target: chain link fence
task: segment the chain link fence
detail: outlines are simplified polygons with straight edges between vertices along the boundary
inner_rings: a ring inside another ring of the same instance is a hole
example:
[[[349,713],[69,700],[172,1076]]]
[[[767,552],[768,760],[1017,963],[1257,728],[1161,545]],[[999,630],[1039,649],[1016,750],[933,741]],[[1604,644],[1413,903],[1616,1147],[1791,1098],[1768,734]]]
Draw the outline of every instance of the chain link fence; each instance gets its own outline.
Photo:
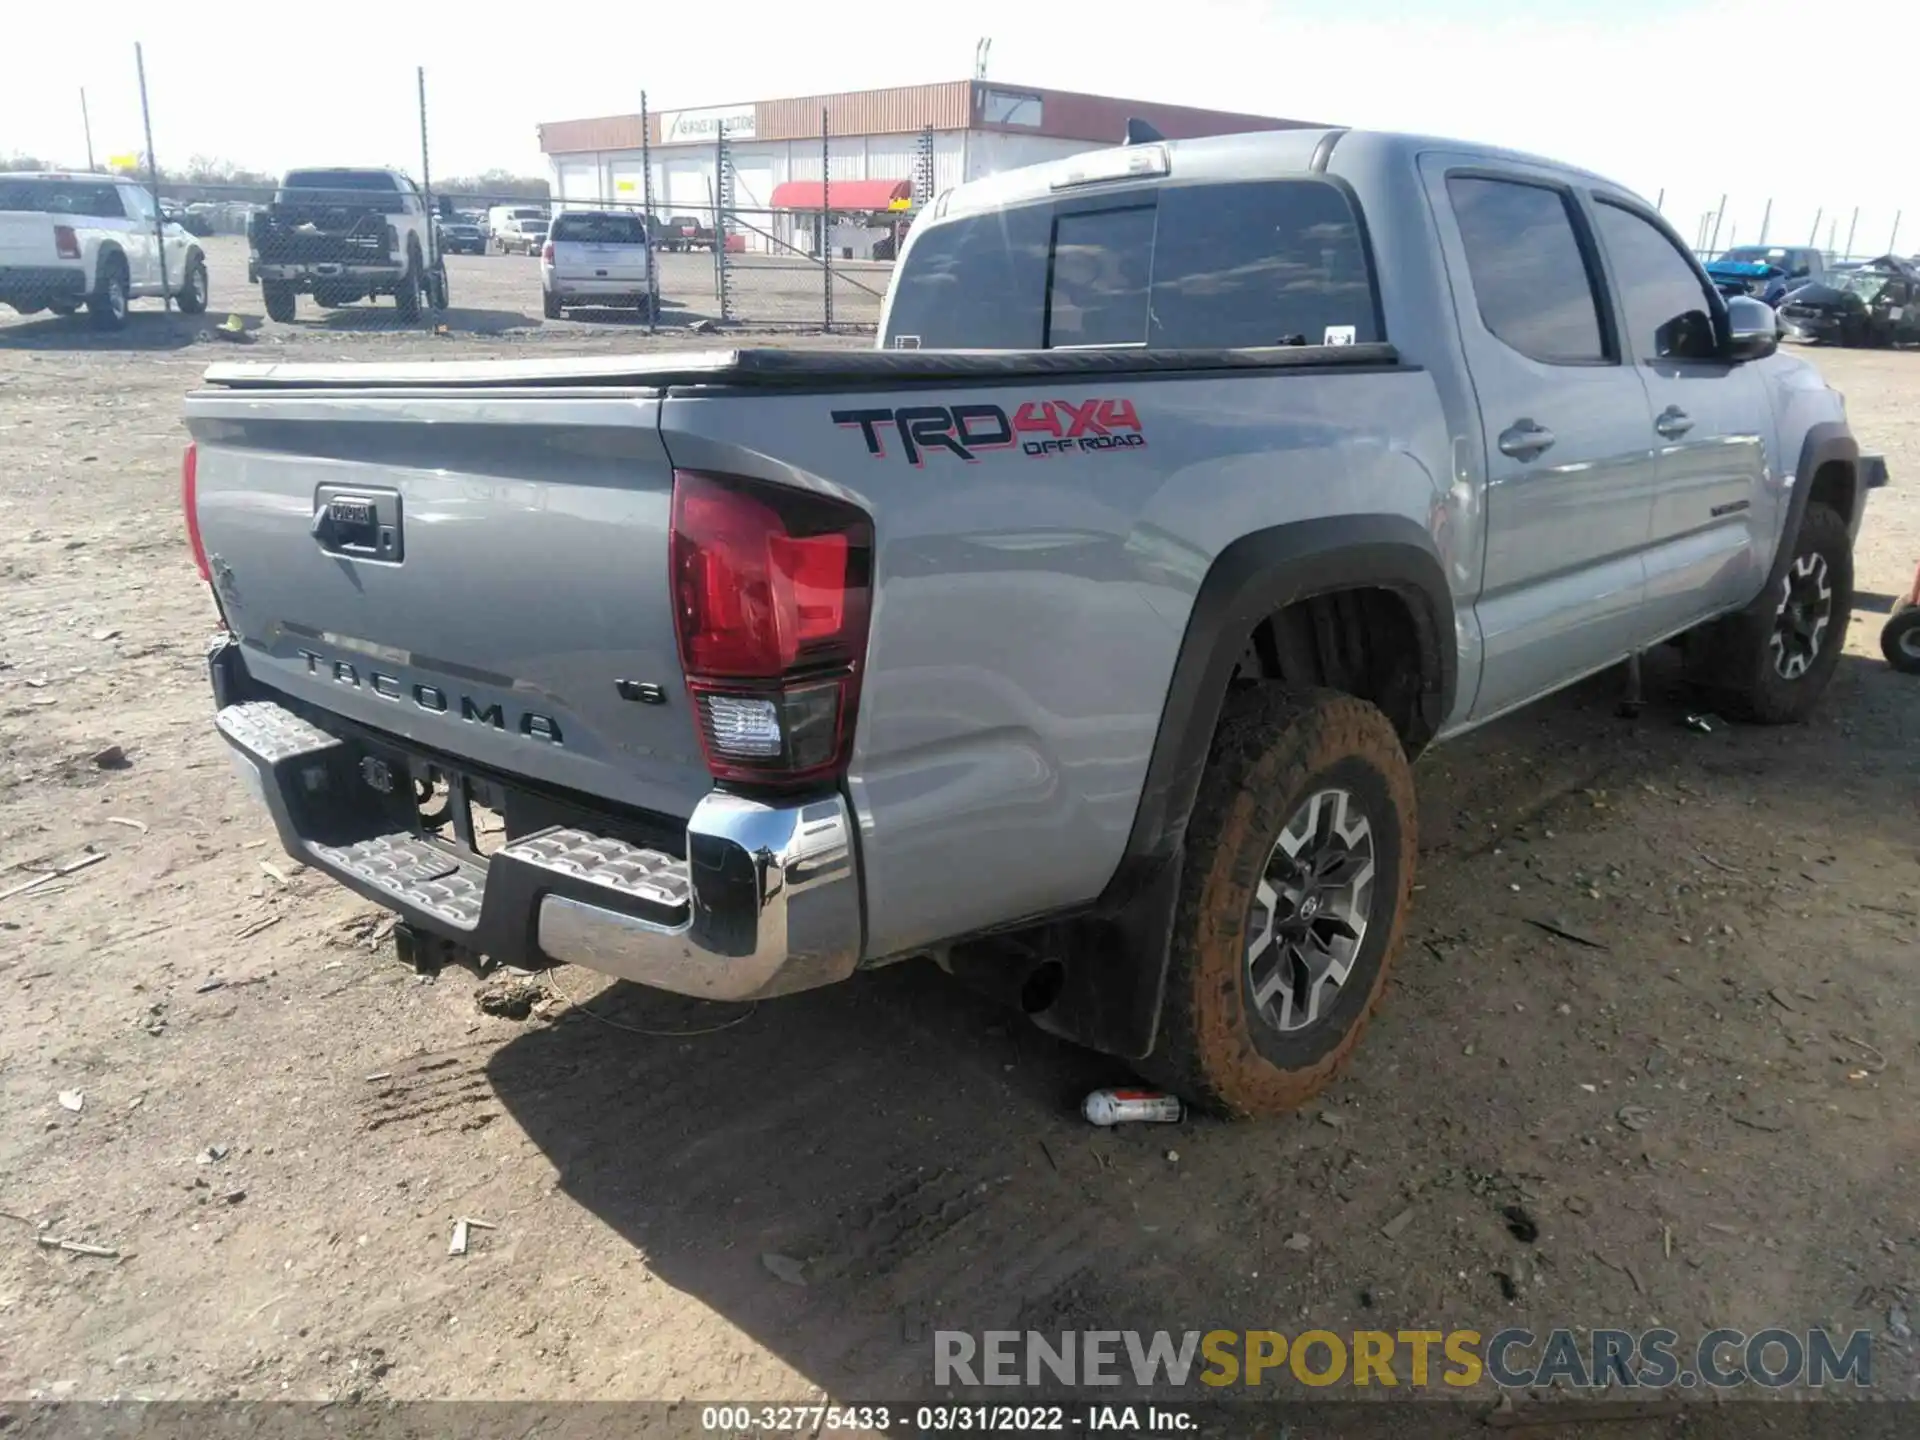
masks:
[[[169,76],[155,75],[155,119],[139,155],[109,155],[95,173],[107,187],[100,218],[145,238],[129,248],[129,267],[146,244],[166,282],[129,274],[139,310],[168,309],[196,252],[210,287],[203,321],[242,335],[292,326],[327,334],[378,333],[580,336],[595,330],[871,335],[876,328],[894,264],[915,215],[934,198],[933,133],[921,135],[909,182],[866,180],[861,137],[833,135],[823,109],[817,147],[795,140],[779,181],[765,159],[719,126],[708,143],[671,147],[672,199],[655,192],[669,152],[650,145],[647,96],[640,94],[640,150],[596,159],[582,190],[562,156],[552,162],[562,194],[550,194],[545,174],[500,190],[432,180],[433,118],[427,73],[417,78],[418,134],[395,133],[389,154],[418,154],[418,163],[387,183],[341,171],[221,178],[154,167],[153,135],[165,146]],[[1662,204],[1703,259],[1745,242],[1798,243],[1805,216],[1784,242],[1772,200],[1747,208],[1722,196],[1711,210]],[[1898,248],[1902,219],[1845,208],[1816,213],[1809,242],[1834,261],[1868,259]],[[0,344],[51,319],[0,311]],[[895,146],[894,169],[907,169],[906,147]],[[302,153],[324,153],[323,134]]]

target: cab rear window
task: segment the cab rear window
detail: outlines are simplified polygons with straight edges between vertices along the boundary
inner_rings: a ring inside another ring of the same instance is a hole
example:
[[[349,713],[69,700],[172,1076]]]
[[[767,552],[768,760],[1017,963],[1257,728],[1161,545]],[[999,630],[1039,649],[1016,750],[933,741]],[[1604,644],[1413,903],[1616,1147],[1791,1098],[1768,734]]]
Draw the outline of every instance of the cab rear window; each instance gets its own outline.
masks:
[[[126,212],[116,187],[109,183],[56,179],[44,177],[14,178],[0,176],[0,211],[43,212],[97,218],[123,218]]]
[[[1357,215],[1345,191],[1329,181],[1298,179],[1166,186],[1117,194],[1110,202],[1043,202],[940,223],[914,239],[896,283],[885,342],[890,347],[1006,349],[1105,347],[1208,348],[1373,342],[1383,338],[1370,263]]]

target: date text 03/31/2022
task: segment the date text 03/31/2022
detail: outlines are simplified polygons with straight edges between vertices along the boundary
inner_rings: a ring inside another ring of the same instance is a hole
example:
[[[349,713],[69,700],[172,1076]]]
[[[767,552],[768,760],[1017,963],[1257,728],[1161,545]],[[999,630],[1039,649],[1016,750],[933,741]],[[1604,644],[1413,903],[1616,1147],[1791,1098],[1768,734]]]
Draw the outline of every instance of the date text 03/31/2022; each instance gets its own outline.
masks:
[[[937,1404],[908,1407],[873,1406],[723,1405],[702,1407],[701,1429],[718,1434],[760,1435],[778,1433],[815,1434],[830,1432],[878,1433],[896,1429],[908,1433],[1038,1434],[1076,1432],[1132,1434],[1182,1434],[1197,1431],[1197,1420],[1188,1412],[1177,1407],[1142,1404],[1078,1405]]]

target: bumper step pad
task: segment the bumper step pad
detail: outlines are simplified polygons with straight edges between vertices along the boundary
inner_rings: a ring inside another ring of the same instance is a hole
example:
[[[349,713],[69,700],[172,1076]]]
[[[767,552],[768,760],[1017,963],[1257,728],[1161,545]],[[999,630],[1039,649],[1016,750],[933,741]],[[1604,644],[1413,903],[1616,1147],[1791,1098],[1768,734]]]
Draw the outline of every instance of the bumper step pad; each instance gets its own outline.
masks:
[[[673,857],[577,829],[556,828],[521,838],[504,847],[501,853],[517,861],[556,873],[577,877],[592,884],[675,912],[670,923],[681,923],[691,900],[691,885],[685,863]]]
[[[371,837],[341,847],[308,840],[307,847],[318,859],[353,874],[381,890],[426,911],[450,925],[469,931],[478,927],[487,878],[484,869],[461,862],[420,836],[402,832]]]
[[[318,754],[343,745],[340,740],[312,725],[279,705],[268,702],[249,702],[225,706],[216,713],[217,727],[242,749],[270,765],[305,756]]]

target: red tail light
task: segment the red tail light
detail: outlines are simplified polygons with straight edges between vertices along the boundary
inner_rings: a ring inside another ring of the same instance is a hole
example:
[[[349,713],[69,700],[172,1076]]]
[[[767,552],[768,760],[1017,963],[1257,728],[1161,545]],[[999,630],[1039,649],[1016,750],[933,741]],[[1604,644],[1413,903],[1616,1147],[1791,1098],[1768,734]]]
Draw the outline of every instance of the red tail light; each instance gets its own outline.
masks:
[[[675,471],[670,557],[679,649],[709,770],[718,779],[780,784],[817,780],[844,770],[851,747],[866,648],[871,591],[872,527],[867,514],[841,501],[730,477]]]
[[[64,259],[82,259],[82,252],[74,228],[66,225],[54,225],[54,235],[57,257]]]
[[[197,512],[197,445],[189,442],[183,455],[181,489],[186,528],[192,554],[201,579],[210,584],[211,573],[201,533]]]
[[[541,253],[543,261],[549,264],[553,263],[554,257],[554,246],[552,242],[548,242],[543,245]]]

